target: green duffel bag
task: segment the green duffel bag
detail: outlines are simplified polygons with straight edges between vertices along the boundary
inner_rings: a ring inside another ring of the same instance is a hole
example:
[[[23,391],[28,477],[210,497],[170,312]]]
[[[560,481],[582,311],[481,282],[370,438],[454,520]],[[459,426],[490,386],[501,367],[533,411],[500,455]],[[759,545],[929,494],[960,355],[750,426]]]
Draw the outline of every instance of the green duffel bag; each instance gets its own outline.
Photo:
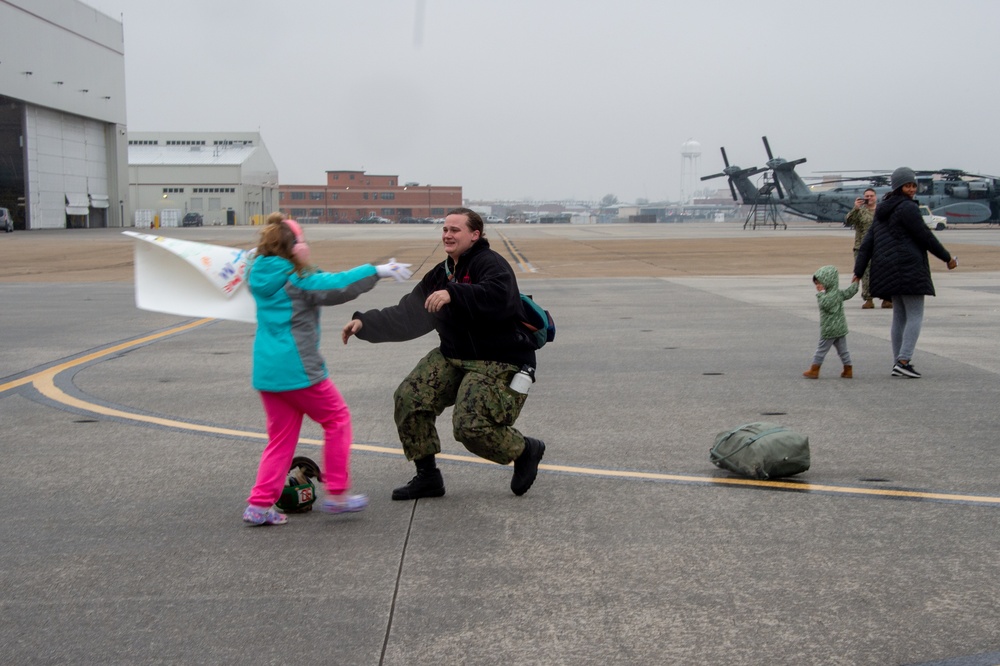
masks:
[[[808,470],[810,466],[810,457],[808,437],[775,423],[757,422],[744,425],[732,430],[721,432],[716,436],[715,444],[710,451],[710,461],[717,466],[743,476],[761,480],[765,479],[786,477]]]

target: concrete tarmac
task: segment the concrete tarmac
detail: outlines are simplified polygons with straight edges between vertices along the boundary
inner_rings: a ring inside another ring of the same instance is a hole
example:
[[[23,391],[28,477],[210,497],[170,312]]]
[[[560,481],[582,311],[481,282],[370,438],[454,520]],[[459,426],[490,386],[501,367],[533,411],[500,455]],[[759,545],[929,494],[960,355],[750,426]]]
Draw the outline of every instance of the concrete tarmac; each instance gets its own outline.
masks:
[[[938,296],[929,300],[914,364],[924,375],[918,380],[890,377],[889,310],[860,310],[860,296],[846,303],[855,379],[841,379],[835,350],[829,354],[818,381],[803,379],[818,338],[818,314],[809,275],[531,278],[529,291],[557,318],[557,340],[539,352],[539,375],[517,426],[548,444],[539,479],[525,496],[509,492],[511,470],[475,458],[450,437],[450,409],[440,419],[445,497],[394,503],[388,495],[414,473],[402,455],[392,418],[392,392],[418,359],[437,343],[432,336],[400,344],[339,343],[339,330],[354,310],[393,304],[411,287],[386,281],[353,303],[325,310],[323,350],[332,377],[353,410],[353,487],[372,498],[368,511],[344,516],[292,515],[286,526],[249,528],[240,519],[264,441],[264,412],[249,382],[253,326],[231,322],[190,319],[136,310],[129,282],[0,283],[0,479],[0,662],[12,664],[303,664],[388,665],[485,664],[1000,664],[1000,607],[996,591],[1000,526],[996,341],[1000,318],[1000,271],[963,272],[933,269]],[[774,421],[810,436],[812,468],[778,482],[749,482],[714,467],[707,456],[717,433],[754,421]],[[755,234],[711,225],[638,225],[561,231],[641,238],[646,234]],[[943,231],[942,241],[996,248],[1000,230]],[[298,452],[321,462],[320,429],[307,421]],[[843,231],[804,226],[775,234],[816,235]]]

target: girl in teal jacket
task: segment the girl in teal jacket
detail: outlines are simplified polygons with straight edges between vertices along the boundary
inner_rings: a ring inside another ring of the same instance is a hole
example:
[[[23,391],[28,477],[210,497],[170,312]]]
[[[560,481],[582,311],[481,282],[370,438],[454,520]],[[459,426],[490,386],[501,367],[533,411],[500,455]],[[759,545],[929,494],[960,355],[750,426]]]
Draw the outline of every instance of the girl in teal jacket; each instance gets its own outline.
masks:
[[[393,276],[402,281],[409,277],[408,265],[392,262],[378,266],[365,264],[340,273],[327,273],[310,266],[307,246],[300,225],[278,213],[272,213],[262,231],[256,255],[249,268],[248,284],[256,304],[257,326],[253,350],[253,387],[260,392],[267,422],[268,442],[262,453],[255,483],[242,519],[251,525],[284,524],[287,519],[275,506],[285,484],[298,441],[304,414],[320,424],[324,432],[324,481],[328,495],[318,506],[329,513],[361,511],[368,505],[367,496],[346,494],[350,486],[349,455],[352,438],[350,414],[347,405],[330,378],[320,350],[320,307],[347,302],[372,289],[381,277]]]

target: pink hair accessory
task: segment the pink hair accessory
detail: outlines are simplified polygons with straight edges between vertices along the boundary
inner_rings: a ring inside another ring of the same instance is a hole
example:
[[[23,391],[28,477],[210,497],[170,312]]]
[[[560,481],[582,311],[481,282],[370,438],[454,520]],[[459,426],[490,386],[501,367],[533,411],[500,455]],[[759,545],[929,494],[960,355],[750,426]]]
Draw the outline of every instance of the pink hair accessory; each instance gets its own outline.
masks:
[[[303,231],[298,222],[293,219],[287,218],[282,221],[294,232],[296,242],[292,249],[292,253],[304,263],[309,263],[310,253],[309,246],[306,244]]]

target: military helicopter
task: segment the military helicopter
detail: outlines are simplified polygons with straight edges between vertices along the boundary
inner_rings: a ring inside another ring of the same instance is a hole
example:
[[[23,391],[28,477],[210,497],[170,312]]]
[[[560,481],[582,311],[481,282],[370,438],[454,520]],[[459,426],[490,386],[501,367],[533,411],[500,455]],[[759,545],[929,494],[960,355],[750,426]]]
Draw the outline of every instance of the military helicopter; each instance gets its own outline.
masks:
[[[758,208],[780,204],[794,215],[819,221],[842,221],[854,206],[855,199],[863,193],[864,187],[851,189],[843,188],[836,192],[825,192],[813,191],[795,171],[795,166],[806,162],[806,157],[791,161],[773,157],[767,138],[762,137],[769,159],[765,168],[753,167],[746,169],[730,165],[724,148],[720,148],[726,168],[722,172],[702,177],[703,181],[726,175],[734,201]],[[749,177],[771,170],[771,177],[764,176],[764,185],[758,189]]]
[[[765,168],[744,169],[730,165],[723,148],[723,158],[726,168],[721,173],[705,176],[702,181],[726,175],[735,201],[738,190],[744,204],[758,206],[771,204],[776,193],[778,204],[794,215],[822,222],[833,221],[842,222],[859,197],[870,187],[880,199],[889,189],[889,171],[871,171],[868,175],[844,179],[836,182],[868,183],[842,186],[827,190],[814,190],[795,171],[796,166],[807,161],[805,157],[790,161],[773,156],[766,135],[762,139],[768,158]],[[917,170],[917,202],[929,206],[933,214],[947,217],[949,223],[995,222],[1000,220],[1000,177],[974,174],[957,169],[935,170]],[[772,175],[773,187],[756,188],[749,177],[769,170]]]
[[[762,220],[765,226],[770,223],[777,229],[778,223],[777,200],[771,195],[778,183],[774,180],[768,179],[766,174],[767,168],[752,167],[745,169],[730,164],[724,147],[720,149],[726,169],[719,173],[702,177],[702,181],[723,176],[727,177],[729,187],[734,201],[740,201],[751,206],[744,224],[744,228],[751,227],[755,229]],[[759,189],[751,182],[750,177],[764,172],[764,185]],[[740,196],[737,196],[737,188]],[[788,226],[781,223],[785,228]]]

